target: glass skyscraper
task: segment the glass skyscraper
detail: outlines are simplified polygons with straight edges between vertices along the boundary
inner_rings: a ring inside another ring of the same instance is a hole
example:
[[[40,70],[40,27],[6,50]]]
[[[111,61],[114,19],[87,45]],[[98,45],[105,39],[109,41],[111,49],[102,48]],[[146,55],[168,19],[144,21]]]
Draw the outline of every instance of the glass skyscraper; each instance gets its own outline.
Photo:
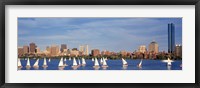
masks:
[[[173,23],[169,23],[168,26],[168,53],[174,53],[175,51],[175,25]]]

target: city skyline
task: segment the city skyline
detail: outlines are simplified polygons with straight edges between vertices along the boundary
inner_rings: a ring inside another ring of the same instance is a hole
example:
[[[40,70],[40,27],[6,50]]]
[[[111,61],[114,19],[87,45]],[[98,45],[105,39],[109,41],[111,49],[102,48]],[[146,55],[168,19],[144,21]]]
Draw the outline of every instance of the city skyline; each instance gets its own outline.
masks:
[[[79,48],[79,46],[84,44],[88,44],[90,51],[93,49],[100,49],[100,51],[104,50],[113,51],[118,51],[125,50],[131,52],[138,49],[139,46],[142,45],[148,46],[151,41],[155,40],[159,45],[159,51],[167,51],[168,47],[168,23],[175,23],[175,44],[182,44],[182,18],[18,18],[18,46],[29,45],[30,42],[35,42],[42,51],[46,49],[46,46],[51,46],[49,45],[55,44],[60,46],[62,44],[66,44],[68,48],[72,49],[73,48]]]

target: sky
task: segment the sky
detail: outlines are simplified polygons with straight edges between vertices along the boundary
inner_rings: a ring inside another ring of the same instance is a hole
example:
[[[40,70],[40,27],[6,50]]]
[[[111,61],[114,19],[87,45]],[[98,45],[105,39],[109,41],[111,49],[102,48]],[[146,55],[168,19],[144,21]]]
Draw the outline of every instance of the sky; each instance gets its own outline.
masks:
[[[159,46],[159,51],[167,51],[168,47],[168,39],[167,35],[168,29],[168,23],[175,23],[175,44],[182,44],[182,18],[113,18],[109,17],[101,18],[76,18],[78,17],[72,18],[23,18],[19,17],[18,20],[18,47],[21,47],[25,45],[29,45],[29,43],[34,42],[42,51],[45,50],[46,46],[57,45],[66,44],[69,49],[75,48],[79,48],[79,45],[89,44],[89,50],[95,49],[106,50],[117,52],[124,50],[131,52],[138,50],[140,45],[146,45],[147,49],[149,44],[153,41],[157,42]]]

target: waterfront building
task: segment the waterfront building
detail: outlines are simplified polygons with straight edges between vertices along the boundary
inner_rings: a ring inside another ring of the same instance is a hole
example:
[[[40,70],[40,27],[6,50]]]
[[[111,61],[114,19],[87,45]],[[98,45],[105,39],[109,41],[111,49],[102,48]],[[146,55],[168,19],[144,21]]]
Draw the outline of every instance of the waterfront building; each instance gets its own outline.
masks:
[[[89,55],[88,49],[88,45],[80,45],[79,48],[80,52],[84,55]]]
[[[70,56],[78,56],[79,54],[79,50],[78,52],[77,48],[73,48],[72,50],[69,50],[70,54]]]
[[[148,51],[152,53],[156,53],[156,55],[159,51],[159,48],[158,43],[157,43],[154,41],[152,41],[149,45],[149,47]]]
[[[175,50],[175,55],[179,57],[182,57],[182,46],[180,45],[176,45]]]
[[[110,52],[106,50],[105,50],[101,52],[101,55],[107,55],[107,56],[111,55],[111,52]]]
[[[38,47],[37,46],[36,51],[37,54],[40,53],[40,48]]]
[[[55,45],[52,45],[51,48],[51,53],[50,51],[51,56],[58,56],[59,52],[59,46]]]
[[[46,51],[50,53],[51,51],[51,49],[48,45],[46,48]]]
[[[36,48],[37,47],[35,43],[30,43],[30,52],[31,54],[35,54]]]
[[[139,46],[138,52],[143,53],[147,52],[146,51],[146,46],[144,45],[140,45],[142,46]]]
[[[100,50],[98,49],[93,49],[91,52],[92,56],[96,56],[100,55]]]
[[[22,56],[24,53],[23,47],[18,47],[18,56]]]
[[[67,49],[67,45],[65,44],[61,44],[61,52],[64,52],[64,49]]]
[[[121,50],[123,51],[120,51],[120,55],[125,56],[127,55],[127,52],[125,50]]]
[[[23,46],[23,52],[24,54],[28,54],[29,52],[29,46]]]
[[[173,23],[169,23],[168,26],[168,53],[174,53],[175,51],[175,25]]]

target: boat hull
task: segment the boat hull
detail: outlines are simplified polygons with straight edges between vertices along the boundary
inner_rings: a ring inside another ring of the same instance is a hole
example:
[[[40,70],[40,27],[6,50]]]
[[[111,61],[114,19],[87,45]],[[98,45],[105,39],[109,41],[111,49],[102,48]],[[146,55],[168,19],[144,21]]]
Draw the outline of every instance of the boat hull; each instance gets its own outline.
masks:
[[[41,67],[46,68],[48,67],[48,65],[44,65]]]
[[[107,68],[109,66],[107,65],[102,65],[102,68]]]

